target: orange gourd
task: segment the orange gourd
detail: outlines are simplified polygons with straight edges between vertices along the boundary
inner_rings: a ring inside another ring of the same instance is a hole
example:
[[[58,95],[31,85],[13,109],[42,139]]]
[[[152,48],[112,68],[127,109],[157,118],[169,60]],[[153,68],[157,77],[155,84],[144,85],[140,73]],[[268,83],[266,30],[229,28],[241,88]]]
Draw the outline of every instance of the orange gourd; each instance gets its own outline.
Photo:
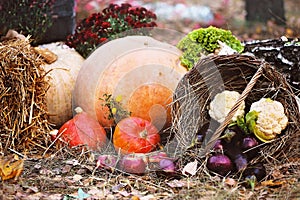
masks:
[[[89,149],[94,150],[98,150],[105,146],[106,140],[106,132],[104,128],[100,125],[98,121],[90,116],[79,107],[75,108],[76,115],[72,119],[64,123],[58,131],[57,135],[53,135],[53,139],[57,141],[62,141],[67,143],[71,147],[82,145],[86,145]]]
[[[139,117],[148,120],[160,130],[170,125],[171,121],[169,105],[172,101],[173,93],[179,81],[187,71],[186,67],[181,66],[179,58],[182,53],[175,46],[165,43],[159,41],[147,36],[128,36],[107,42],[94,51],[84,62],[77,78],[74,90],[73,101],[75,107],[79,106],[98,120],[103,127],[110,127],[115,125],[119,121],[109,117],[111,111],[107,108],[106,103],[103,99],[105,95],[111,95],[113,99],[117,99],[121,97],[120,103],[123,109],[129,112],[133,116]]]
[[[114,132],[113,139],[113,143],[116,151],[119,151],[124,154],[133,153],[148,153],[155,149],[159,145],[160,141],[160,136],[158,132],[157,128],[148,121],[137,117],[129,117],[120,121],[117,125]]]

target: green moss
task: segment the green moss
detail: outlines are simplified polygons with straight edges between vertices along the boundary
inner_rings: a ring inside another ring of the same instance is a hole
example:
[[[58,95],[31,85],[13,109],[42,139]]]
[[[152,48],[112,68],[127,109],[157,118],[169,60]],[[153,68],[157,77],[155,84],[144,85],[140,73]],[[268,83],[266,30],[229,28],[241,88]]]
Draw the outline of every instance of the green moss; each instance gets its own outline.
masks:
[[[180,59],[182,64],[183,65],[190,69],[194,66],[194,64],[198,62],[202,54],[206,55],[213,52],[220,47],[217,41],[220,41],[226,44],[233,49],[240,53],[244,50],[244,48],[240,41],[236,37],[232,35],[231,31],[218,28],[210,26],[211,27],[197,29],[192,31],[179,41],[177,45],[178,48],[183,51],[183,53]]]

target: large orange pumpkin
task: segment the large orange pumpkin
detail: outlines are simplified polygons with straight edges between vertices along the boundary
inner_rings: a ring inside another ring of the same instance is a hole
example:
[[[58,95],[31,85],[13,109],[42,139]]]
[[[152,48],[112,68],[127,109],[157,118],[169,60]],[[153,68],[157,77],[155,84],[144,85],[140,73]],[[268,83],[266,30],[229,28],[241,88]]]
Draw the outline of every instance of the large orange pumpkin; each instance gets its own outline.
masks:
[[[103,99],[104,95],[112,95],[113,98],[122,97],[120,102],[124,109],[131,112],[131,116],[136,116],[151,121],[159,130],[169,124],[171,119],[168,103],[172,102],[172,94],[176,87],[178,82],[187,71],[185,67],[181,66],[179,59],[181,52],[175,46],[165,43],[159,41],[147,36],[128,36],[123,38],[117,39],[104,44],[97,49],[85,60],[77,78],[74,91],[74,106],[80,106],[87,112],[96,118],[105,127],[109,127],[115,125],[113,119],[109,119],[109,111]]]

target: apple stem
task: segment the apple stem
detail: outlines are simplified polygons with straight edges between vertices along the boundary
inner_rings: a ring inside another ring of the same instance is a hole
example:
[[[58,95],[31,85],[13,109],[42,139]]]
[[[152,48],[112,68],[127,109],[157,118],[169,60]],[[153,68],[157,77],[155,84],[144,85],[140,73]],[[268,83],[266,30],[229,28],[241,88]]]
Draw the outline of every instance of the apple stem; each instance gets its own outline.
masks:
[[[146,138],[148,133],[147,130],[148,129],[144,129],[141,133],[140,131],[140,137],[142,138]]]
[[[76,114],[82,113],[83,111],[84,110],[80,107],[77,107],[73,110],[75,110]]]

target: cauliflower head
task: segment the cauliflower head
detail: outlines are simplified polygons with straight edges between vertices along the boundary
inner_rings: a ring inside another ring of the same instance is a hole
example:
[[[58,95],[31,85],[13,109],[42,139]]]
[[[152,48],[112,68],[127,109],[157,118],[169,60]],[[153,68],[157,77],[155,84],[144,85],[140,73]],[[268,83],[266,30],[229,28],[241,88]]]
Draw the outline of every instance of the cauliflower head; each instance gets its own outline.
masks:
[[[222,92],[217,94],[211,102],[210,105],[209,113],[210,117],[221,123],[225,120],[225,118],[228,114],[231,109],[235,104],[235,103],[240,96],[240,94],[238,92],[234,91],[225,90]],[[238,116],[243,116],[245,112],[244,110],[245,108],[245,103],[244,100],[235,114],[232,119],[233,122],[236,121]]]
[[[255,136],[263,142],[269,142],[273,139],[285,129],[288,123],[288,119],[285,113],[283,105],[279,101],[273,100],[269,98],[263,98],[258,101],[251,104],[249,113],[247,113],[246,118],[246,122],[248,125],[249,130],[255,134]]]

